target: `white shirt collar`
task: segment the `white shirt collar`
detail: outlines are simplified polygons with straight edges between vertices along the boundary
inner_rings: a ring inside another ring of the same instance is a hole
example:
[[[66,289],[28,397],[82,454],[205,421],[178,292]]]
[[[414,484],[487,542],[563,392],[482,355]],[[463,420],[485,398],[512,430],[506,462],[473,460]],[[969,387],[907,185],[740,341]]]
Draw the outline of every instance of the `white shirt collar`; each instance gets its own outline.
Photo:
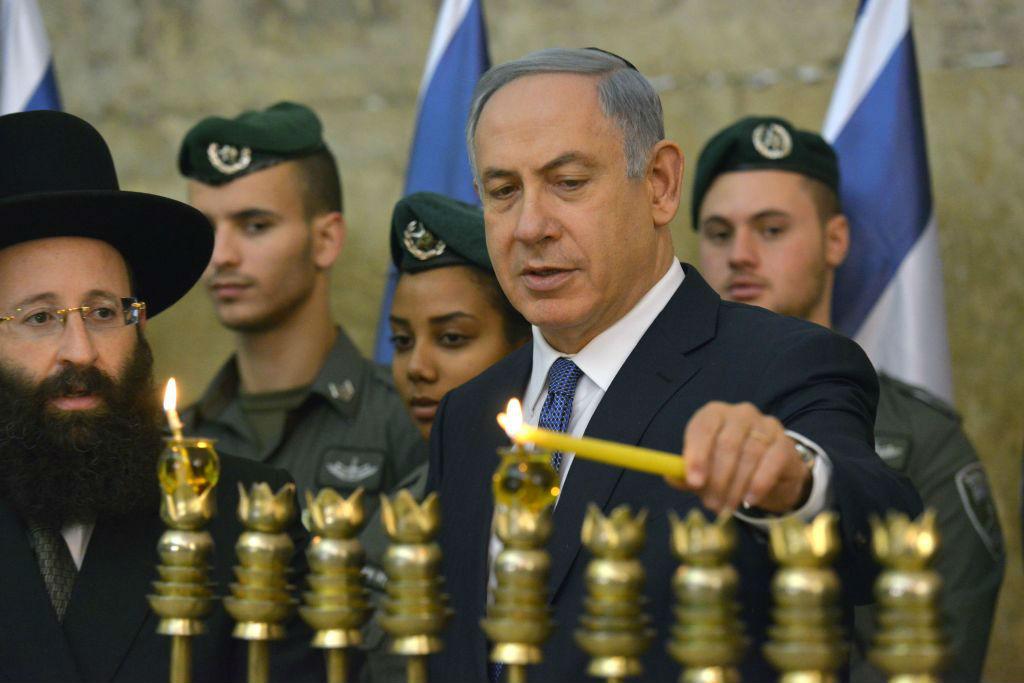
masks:
[[[637,303],[630,311],[595,338],[576,354],[565,354],[553,348],[545,339],[539,328],[533,326],[533,364],[530,381],[524,396],[524,406],[529,414],[545,392],[548,372],[553,363],[560,357],[570,358],[600,389],[602,393],[606,391],[626,360],[647,330],[668,303],[684,279],[684,272],[679,262],[673,259],[672,264],[664,275]]]

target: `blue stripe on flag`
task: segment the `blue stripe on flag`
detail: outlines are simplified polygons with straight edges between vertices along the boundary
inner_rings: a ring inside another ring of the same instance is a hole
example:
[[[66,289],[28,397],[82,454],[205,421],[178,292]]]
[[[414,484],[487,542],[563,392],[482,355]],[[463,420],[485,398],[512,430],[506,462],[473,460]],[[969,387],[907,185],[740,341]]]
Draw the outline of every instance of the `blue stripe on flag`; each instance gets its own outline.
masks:
[[[839,160],[843,209],[851,221],[852,238],[848,258],[837,272],[834,296],[834,324],[842,333],[855,335],[907,254],[925,228],[933,210],[914,46],[912,35],[908,33],[896,48],[889,62],[848,121],[834,143]]]
[[[474,89],[480,77],[490,66],[486,29],[481,0],[472,3],[439,60],[421,97],[415,133],[411,147],[404,194],[420,191],[434,191],[466,202],[477,203],[465,140],[465,129]],[[393,351],[390,341],[389,315],[399,274],[390,262],[379,316],[374,351],[374,361],[384,364],[390,363]]]
[[[474,88],[481,74],[489,68],[486,35],[479,4],[475,3],[454,35],[438,64],[421,102],[419,118],[411,149],[404,194],[420,191],[437,192],[466,202],[477,203],[467,151],[465,147],[465,129]]]
[[[24,107],[22,111],[45,110],[58,110],[62,109],[62,105],[59,94],[52,60],[51,60],[43,77],[33,93]]]

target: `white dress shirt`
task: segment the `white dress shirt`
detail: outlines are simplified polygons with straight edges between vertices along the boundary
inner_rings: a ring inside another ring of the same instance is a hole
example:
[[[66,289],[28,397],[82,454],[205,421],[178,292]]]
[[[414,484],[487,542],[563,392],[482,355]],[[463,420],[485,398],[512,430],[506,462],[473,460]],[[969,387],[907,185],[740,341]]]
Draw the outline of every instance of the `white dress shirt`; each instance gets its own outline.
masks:
[[[66,526],[61,529],[61,534],[68,547],[77,569],[80,570],[83,562],[86,550],[94,528],[94,523],[88,523],[84,524],[74,524]]]

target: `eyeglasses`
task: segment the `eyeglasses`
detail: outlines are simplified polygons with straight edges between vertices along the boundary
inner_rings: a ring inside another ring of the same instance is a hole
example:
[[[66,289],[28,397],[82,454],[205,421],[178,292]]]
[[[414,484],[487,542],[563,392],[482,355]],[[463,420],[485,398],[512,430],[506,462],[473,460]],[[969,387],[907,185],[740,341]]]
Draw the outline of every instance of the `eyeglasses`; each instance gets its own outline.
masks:
[[[144,319],[146,304],[133,297],[125,297],[120,299],[101,300],[92,305],[64,308],[42,305],[17,308],[10,314],[0,316],[0,331],[22,340],[33,340],[56,336],[62,333],[66,325],[68,315],[77,311],[88,330],[96,332],[108,331],[139,323]]]

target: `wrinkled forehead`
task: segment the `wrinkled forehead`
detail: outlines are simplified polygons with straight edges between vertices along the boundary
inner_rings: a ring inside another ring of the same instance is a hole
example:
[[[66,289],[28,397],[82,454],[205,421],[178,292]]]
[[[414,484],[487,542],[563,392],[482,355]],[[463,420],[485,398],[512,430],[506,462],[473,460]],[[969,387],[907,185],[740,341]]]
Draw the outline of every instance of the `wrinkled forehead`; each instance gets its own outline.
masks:
[[[544,119],[549,117],[561,119],[563,125],[571,124],[576,118],[598,117],[602,119],[606,118],[600,104],[598,86],[599,78],[594,75],[556,72],[524,75],[505,83],[492,94],[481,110],[478,128],[486,122],[492,126],[497,122],[515,122],[523,118],[533,121],[535,116]]]
[[[0,305],[9,306],[30,298],[46,295],[61,304],[76,305],[96,292],[108,292],[117,296],[131,296],[131,280],[128,267],[120,252],[107,242],[84,237],[56,237],[23,242],[0,250]]]

